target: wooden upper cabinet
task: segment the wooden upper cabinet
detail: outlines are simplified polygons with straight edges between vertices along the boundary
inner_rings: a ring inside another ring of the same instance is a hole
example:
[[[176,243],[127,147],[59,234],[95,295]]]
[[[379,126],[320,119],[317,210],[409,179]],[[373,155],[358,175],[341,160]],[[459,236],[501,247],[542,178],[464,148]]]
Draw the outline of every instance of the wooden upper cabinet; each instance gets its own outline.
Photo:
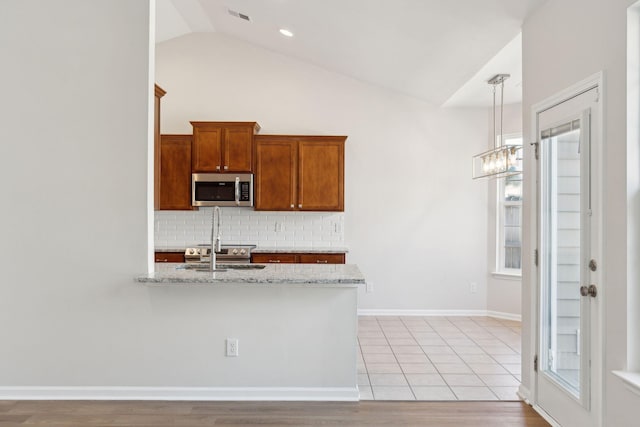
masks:
[[[223,128],[210,128],[196,127],[194,124],[193,135],[192,160],[192,172],[220,172],[222,165],[222,152]]]
[[[295,168],[297,156],[297,142],[285,138],[257,135],[256,140],[256,156],[254,186],[255,193],[254,200],[255,209],[279,211],[286,210],[293,210],[296,202],[296,193]]]
[[[161,98],[167,93],[163,89],[156,84],[154,87],[155,92],[154,103],[154,207],[156,210],[160,209],[160,188],[161,184],[160,179],[160,134]]]
[[[160,210],[192,210],[191,199],[191,177],[192,135],[161,135],[160,148]]]
[[[311,140],[300,140],[298,150],[298,209],[310,211],[344,211],[344,137],[336,138],[315,138]]]
[[[253,159],[252,154],[253,139],[254,135],[260,128],[256,122],[191,122],[193,129],[193,143],[192,172],[218,173],[231,172],[243,172],[248,173],[252,172]]]
[[[252,172],[252,149],[254,133],[253,128],[240,127],[225,129],[223,172]]]
[[[256,135],[255,140],[255,210],[265,210],[344,211],[344,145],[346,136],[300,136],[278,135]]]

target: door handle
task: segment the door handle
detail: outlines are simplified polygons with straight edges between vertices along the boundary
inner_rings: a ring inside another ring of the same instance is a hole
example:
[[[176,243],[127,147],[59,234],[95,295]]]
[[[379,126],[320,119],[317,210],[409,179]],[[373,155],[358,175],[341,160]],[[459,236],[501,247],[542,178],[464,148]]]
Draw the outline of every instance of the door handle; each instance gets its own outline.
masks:
[[[581,296],[589,296],[595,298],[597,295],[597,289],[596,285],[592,284],[588,286],[584,285],[580,287],[580,292]]]

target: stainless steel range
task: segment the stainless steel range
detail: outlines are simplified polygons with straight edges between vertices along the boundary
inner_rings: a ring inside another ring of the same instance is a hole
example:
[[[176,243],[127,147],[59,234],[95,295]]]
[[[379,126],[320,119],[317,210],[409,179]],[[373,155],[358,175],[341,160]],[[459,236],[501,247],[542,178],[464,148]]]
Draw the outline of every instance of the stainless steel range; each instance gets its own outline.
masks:
[[[222,245],[221,250],[216,252],[217,263],[224,264],[246,264],[250,263],[251,255],[251,250],[255,248],[257,245],[232,244],[227,245]],[[188,248],[185,251],[185,263],[198,263],[209,262],[211,248],[209,244],[201,244],[196,247]]]

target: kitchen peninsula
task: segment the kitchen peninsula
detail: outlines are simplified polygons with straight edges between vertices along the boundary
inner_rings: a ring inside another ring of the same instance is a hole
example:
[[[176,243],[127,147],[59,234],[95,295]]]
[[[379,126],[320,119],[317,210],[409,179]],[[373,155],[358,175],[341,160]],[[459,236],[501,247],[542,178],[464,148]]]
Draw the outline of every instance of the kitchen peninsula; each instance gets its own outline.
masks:
[[[219,285],[223,284],[292,285],[307,287],[355,287],[366,282],[364,278],[356,265],[350,264],[280,264],[276,265],[242,264],[219,265],[224,271],[211,273],[188,268],[189,264],[163,263],[156,263],[154,272],[150,274],[141,276],[135,280],[151,285],[190,284],[200,284]]]
[[[185,268],[185,264],[169,263],[155,263],[156,271],[136,278],[146,288],[153,311],[179,319],[179,331],[166,323],[168,338],[178,346],[198,338],[207,348],[206,354],[190,354],[188,347],[182,350],[194,364],[188,368],[193,374],[192,381],[183,385],[189,398],[207,400],[300,400],[351,401],[360,399],[357,384],[357,287],[366,281],[355,264],[327,264],[229,265],[227,270],[214,273]],[[237,340],[237,356],[228,356],[228,340]]]

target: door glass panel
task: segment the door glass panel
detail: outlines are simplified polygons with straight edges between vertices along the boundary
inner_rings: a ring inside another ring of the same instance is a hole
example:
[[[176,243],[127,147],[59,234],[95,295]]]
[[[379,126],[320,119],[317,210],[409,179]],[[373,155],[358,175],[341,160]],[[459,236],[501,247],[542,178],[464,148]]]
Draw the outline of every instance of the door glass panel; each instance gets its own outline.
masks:
[[[542,241],[540,259],[542,286],[542,350],[541,371],[576,397],[580,397],[581,377],[581,305],[580,288],[583,271],[581,249],[583,237],[582,208],[585,194],[581,178],[580,120],[575,120],[541,132],[542,175],[541,211]]]

